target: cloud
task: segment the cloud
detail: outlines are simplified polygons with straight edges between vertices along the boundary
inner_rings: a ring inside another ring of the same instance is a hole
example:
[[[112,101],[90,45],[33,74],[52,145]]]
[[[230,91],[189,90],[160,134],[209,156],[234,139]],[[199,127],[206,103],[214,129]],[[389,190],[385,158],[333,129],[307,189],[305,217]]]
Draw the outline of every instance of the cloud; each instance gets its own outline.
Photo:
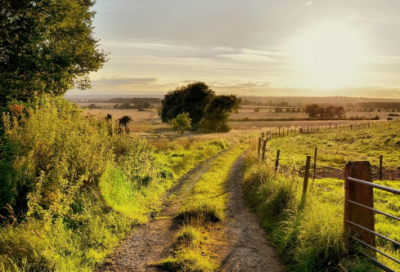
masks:
[[[158,79],[153,77],[141,78],[124,77],[120,77],[116,76],[117,77],[112,77],[108,78],[104,77],[100,79],[92,81],[93,85],[104,85],[109,86],[128,85],[148,85],[157,83]]]

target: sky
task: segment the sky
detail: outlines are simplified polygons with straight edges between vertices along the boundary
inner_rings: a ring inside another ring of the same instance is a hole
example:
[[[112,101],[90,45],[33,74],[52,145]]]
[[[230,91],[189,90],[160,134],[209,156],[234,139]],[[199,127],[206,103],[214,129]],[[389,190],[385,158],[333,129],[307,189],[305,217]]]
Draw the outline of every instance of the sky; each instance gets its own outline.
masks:
[[[110,53],[109,60],[100,71],[91,74],[93,89],[84,91],[72,90],[67,93],[73,95],[161,95],[180,86],[199,81],[205,82],[218,94],[235,94],[243,96],[330,96],[334,95],[391,98],[400,98],[400,1],[396,0],[231,0],[98,0],[94,8],[97,13],[94,21],[95,37],[100,39],[100,48]]]

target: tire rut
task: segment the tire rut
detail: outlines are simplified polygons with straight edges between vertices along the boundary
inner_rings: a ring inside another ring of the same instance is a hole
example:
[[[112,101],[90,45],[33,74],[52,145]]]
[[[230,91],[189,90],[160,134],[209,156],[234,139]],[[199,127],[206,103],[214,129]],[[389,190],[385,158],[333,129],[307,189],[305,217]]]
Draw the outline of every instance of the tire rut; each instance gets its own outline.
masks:
[[[225,239],[229,242],[221,254],[224,257],[221,266],[221,271],[232,272],[246,271],[259,272],[266,272],[271,271],[275,272],[286,271],[285,267],[276,256],[275,249],[267,244],[266,239],[266,235],[263,229],[261,228],[256,216],[245,204],[242,186],[244,154],[236,162],[230,172],[230,178],[227,187],[227,192],[230,196],[228,205],[227,220],[223,223],[223,227],[226,233]]]
[[[166,195],[163,206],[160,212],[151,214],[152,219],[146,224],[141,226],[125,239],[121,246],[111,255],[105,263],[99,267],[96,271],[102,272],[121,271],[133,271],[138,272],[147,271],[151,272],[162,271],[166,271],[153,265],[153,264],[173,255],[174,241],[174,237],[179,228],[179,219],[175,218],[183,201],[189,194],[203,174],[207,172],[212,165],[215,159],[230,149],[221,152],[206,160],[190,171],[179,180],[176,186],[169,191]]]

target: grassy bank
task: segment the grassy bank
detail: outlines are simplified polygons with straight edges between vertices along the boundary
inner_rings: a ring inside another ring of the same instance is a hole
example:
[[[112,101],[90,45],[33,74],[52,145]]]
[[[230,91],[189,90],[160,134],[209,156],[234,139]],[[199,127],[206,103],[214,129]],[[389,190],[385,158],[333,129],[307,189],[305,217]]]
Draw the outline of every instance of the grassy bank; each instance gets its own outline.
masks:
[[[216,154],[230,145],[224,141],[204,141],[189,146],[185,148],[171,143],[158,149],[139,138],[117,133],[116,125],[103,119],[95,119],[82,116],[80,110],[62,98],[40,98],[32,107],[26,107],[21,116],[4,115],[3,120],[5,132],[1,138],[0,183],[0,205],[8,207],[0,212],[2,216],[0,228],[0,271],[92,271],[98,263],[111,253],[128,231],[147,220],[147,213],[159,207],[161,196],[184,174],[198,163]]]
[[[276,174],[270,163],[259,165],[256,160],[256,142],[246,156],[245,173],[243,184],[247,202],[257,213],[261,223],[269,235],[269,239],[278,250],[278,254],[290,264],[292,271],[341,271],[340,264],[348,271],[380,271],[367,261],[354,256],[348,256],[347,243],[343,240],[344,184],[342,179],[325,178],[315,180],[315,185],[309,188],[306,199],[302,198],[303,178],[298,176],[296,170],[304,165],[305,154],[313,154],[314,147],[318,145],[319,153],[319,163],[341,167],[349,160],[366,160],[370,159],[373,165],[378,154],[386,154],[388,167],[395,167],[394,158],[399,150],[396,146],[398,127],[398,122],[380,124],[368,129],[355,131],[343,130],[325,132],[318,134],[288,136],[274,139],[267,144],[271,147],[279,150],[287,156],[280,162],[286,166]],[[400,216],[399,197],[389,193],[375,190],[375,208],[396,216]],[[376,215],[376,231],[399,242],[400,242],[398,222],[380,215]],[[398,259],[400,257],[398,247],[378,237],[377,244],[379,249]],[[389,266],[396,271],[400,269],[398,265],[378,254],[378,260]],[[397,181],[373,181],[383,185],[399,189],[400,185]]]
[[[219,265],[219,259],[214,253],[213,247],[221,243],[216,235],[219,235],[210,229],[217,228],[218,222],[225,219],[225,213],[227,205],[228,197],[226,193],[226,184],[229,178],[229,172],[235,162],[243,152],[245,147],[244,145],[234,148],[226,153],[222,156],[218,157],[213,165],[201,178],[195,186],[190,195],[184,202],[179,212],[178,217],[182,219],[182,228],[176,236],[175,249],[175,256],[163,261],[158,265],[171,271],[216,271]]]

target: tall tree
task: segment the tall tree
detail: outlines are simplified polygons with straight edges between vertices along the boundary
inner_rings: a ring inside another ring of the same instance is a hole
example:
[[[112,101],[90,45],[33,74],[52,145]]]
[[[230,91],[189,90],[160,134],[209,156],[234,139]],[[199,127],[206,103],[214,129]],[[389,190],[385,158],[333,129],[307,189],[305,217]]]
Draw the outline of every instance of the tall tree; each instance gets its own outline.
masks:
[[[0,0],[0,106],[4,106],[11,98],[25,101],[38,94],[47,93],[58,95],[62,95],[69,89],[76,87],[82,89],[90,88],[90,82],[89,73],[100,69],[107,60],[107,53],[99,49],[99,40],[93,37],[92,21],[96,12],[89,10],[94,6],[95,0]]]
[[[205,110],[210,101],[215,97],[215,92],[208,87],[205,83],[201,82],[196,82],[167,93],[162,101],[161,117],[164,123],[170,121],[175,118],[180,114],[184,113],[188,113],[192,121],[192,126],[196,126],[205,115]]]
[[[307,106],[305,110],[305,113],[309,115],[309,117],[313,118],[317,117],[319,113],[319,108],[320,108],[317,104],[314,104]]]

